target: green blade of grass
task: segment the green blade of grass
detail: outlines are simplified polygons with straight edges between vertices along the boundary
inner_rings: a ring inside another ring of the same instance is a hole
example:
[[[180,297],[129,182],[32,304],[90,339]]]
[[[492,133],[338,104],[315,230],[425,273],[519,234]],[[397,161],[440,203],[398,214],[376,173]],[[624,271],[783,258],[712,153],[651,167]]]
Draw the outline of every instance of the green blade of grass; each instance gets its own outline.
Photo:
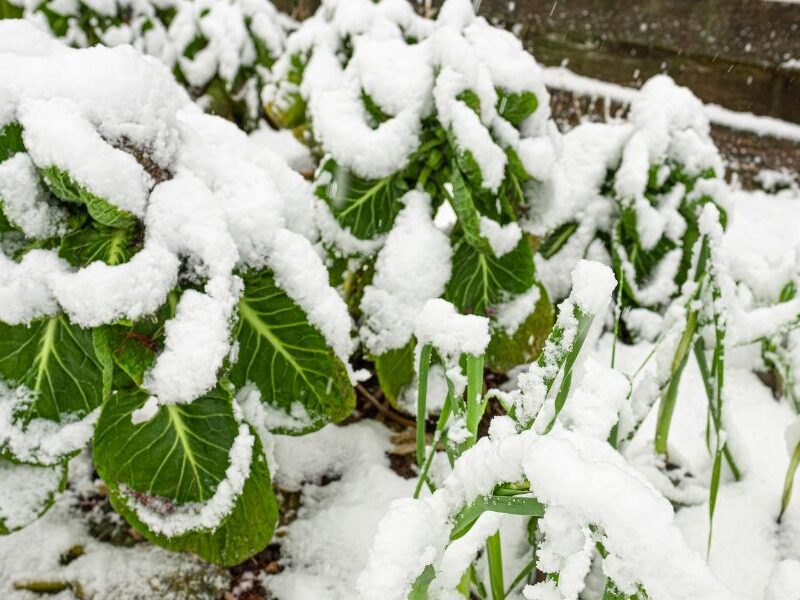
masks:
[[[483,373],[484,357],[466,354],[467,380],[466,421],[467,428],[471,435],[469,442],[469,446],[474,445],[477,439],[477,433],[478,425],[484,413],[488,400],[482,397],[483,387]]]
[[[455,518],[450,537],[452,542],[461,537],[469,531],[480,515],[487,511],[536,517],[543,517],[545,507],[534,498],[528,497],[523,498],[512,496],[490,496],[479,498],[474,502],[460,511]]]
[[[780,522],[791,500],[794,477],[800,463],[800,442],[798,442],[793,452],[785,478],[780,511],[778,518],[778,522]]]
[[[504,600],[505,596],[501,539],[499,530],[487,539],[486,543],[487,559],[489,571],[490,585],[493,600]]]
[[[422,467],[425,460],[425,437],[426,405],[428,381],[428,375],[430,366],[432,350],[432,346],[429,342],[421,348],[418,375],[419,379],[418,386],[417,411],[416,432],[416,457],[418,466]]]

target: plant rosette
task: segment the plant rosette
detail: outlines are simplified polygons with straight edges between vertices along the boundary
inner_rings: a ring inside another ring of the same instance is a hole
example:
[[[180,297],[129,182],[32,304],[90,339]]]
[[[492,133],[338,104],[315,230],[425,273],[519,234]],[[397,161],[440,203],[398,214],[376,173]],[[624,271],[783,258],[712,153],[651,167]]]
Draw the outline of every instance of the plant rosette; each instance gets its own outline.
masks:
[[[10,0],[11,5],[18,3],[19,15],[73,47],[83,48],[99,44],[111,47],[129,43],[142,53],[153,56],[172,69],[177,79],[206,111],[233,121],[246,130],[254,129],[265,115],[259,99],[270,68],[282,52],[287,32],[296,26],[292,19],[276,10],[269,0],[170,0],[155,2],[144,0],[122,0],[118,2],[64,2],[57,0],[38,2]]]
[[[92,441],[96,469],[109,488],[113,506],[148,538],[171,549],[191,551],[216,564],[234,564],[261,550],[271,537],[278,513],[259,432],[303,433],[348,416],[355,402],[348,359],[353,346],[348,308],[330,285],[324,264],[302,232],[307,230],[302,179],[269,151],[253,147],[248,137],[229,122],[203,114],[160,63],[142,57],[130,47],[71,50],[22,21],[1,21],[0,36],[0,238],[0,485],[20,490],[0,503],[0,532],[18,529],[46,510],[64,483],[67,460]]]
[[[513,35],[477,18],[469,1],[445,1],[435,20],[419,17],[406,1],[329,1],[287,38],[285,54],[273,66],[273,84],[265,86],[265,102],[273,120],[291,129],[315,151],[320,161],[314,183],[318,200],[318,224],[331,267],[360,326],[360,336],[369,354],[374,357],[381,386],[393,402],[413,379],[414,320],[428,300],[441,297],[453,303],[460,312],[491,317],[493,340],[487,352],[487,366],[501,372],[536,357],[553,321],[547,290],[536,280],[533,255],[537,239],[526,232],[532,187],[548,179],[555,152],[551,139],[557,134],[549,117],[549,96],[542,82],[541,69]]]

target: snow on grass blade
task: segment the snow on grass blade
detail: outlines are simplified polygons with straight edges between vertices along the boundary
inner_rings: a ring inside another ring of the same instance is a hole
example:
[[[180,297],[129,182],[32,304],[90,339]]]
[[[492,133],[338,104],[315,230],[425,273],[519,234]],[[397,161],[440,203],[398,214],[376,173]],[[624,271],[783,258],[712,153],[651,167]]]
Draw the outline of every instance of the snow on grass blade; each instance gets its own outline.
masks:
[[[572,276],[573,288],[569,298],[560,304],[557,321],[536,363],[520,376],[520,393],[510,413],[524,428],[529,428],[546,410],[548,419],[541,426],[547,430],[551,429],[564,406],[570,388],[573,368],[596,317],[606,309],[616,282],[611,270],[606,266],[588,261],[581,261]],[[561,374],[561,382],[552,406],[545,406],[551,390]]]

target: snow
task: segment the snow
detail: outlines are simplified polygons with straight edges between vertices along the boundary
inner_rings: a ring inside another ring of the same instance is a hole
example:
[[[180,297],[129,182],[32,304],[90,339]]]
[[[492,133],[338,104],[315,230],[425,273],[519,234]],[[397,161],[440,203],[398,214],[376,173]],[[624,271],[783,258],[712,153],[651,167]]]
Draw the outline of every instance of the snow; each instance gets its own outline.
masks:
[[[92,533],[102,515],[100,509],[86,513],[76,506],[82,499],[101,491],[100,482],[93,479],[90,456],[87,452],[70,461],[70,478],[68,490],[57,499],[54,507],[40,519],[23,530],[0,538],[0,594],[7,598],[38,598],[39,594],[20,590],[15,586],[37,581],[64,583],[66,589],[54,597],[72,597],[74,588],[91,597],[109,597],[132,600],[145,594],[166,598],[181,598],[180,589],[193,588],[196,595],[206,589],[211,593],[227,588],[229,576],[220,569],[214,568],[186,554],[173,553],[149,544],[139,544],[127,547],[99,541]],[[112,521],[115,528],[122,528],[122,523]],[[80,554],[65,562],[64,557],[73,557],[76,551]]]
[[[74,181],[96,196],[109,202],[118,208],[139,217],[143,218],[149,189],[153,185],[150,177],[132,155],[110,146],[105,142],[92,124],[82,115],[74,104],[66,100],[23,101],[18,108],[18,119],[23,128],[23,140],[33,162],[41,168],[55,167],[69,174]]]
[[[498,306],[493,321],[498,327],[502,328],[506,335],[512,336],[533,311],[541,296],[541,291],[539,287],[535,285],[528,290],[509,301]]]
[[[32,401],[32,391],[21,385],[11,389],[0,379],[0,446],[18,461],[45,466],[54,466],[63,462],[64,458],[86,446],[94,433],[94,427],[99,415],[99,409],[90,412],[82,418],[64,418],[62,423],[36,417],[23,425],[17,416],[28,407]]]
[[[516,222],[512,222],[505,225],[501,225],[494,220],[481,215],[480,220],[480,232],[482,236],[486,238],[496,257],[500,257],[512,251],[517,245],[522,236],[522,231]]]
[[[368,563],[359,580],[359,590],[363,598],[401,599],[406,597],[412,582],[431,561],[436,565],[446,544],[451,524],[448,518],[477,497],[489,493],[496,483],[518,480],[526,474],[539,500],[549,507],[564,511],[584,526],[594,522],[603,532],[605,548],[627,564],[625,575],[643,583],[652,599],[663,600],[684,597],[716,599],[735,596],[710,571],[700,556],[687,546],[674,523],[672,506],[609,446],[576,433],[557,430],[544,437],[529,431],[493,441],[483,438],[460,458],[444,485],[426,499],[397,501],[380,524]],[[571,581],[556,584],[568,590]],[[622,585],[629,588],[629,583],[622,579]]]
[[[0,164],[0,209],[9,221],[18,227],[28,237],[34,239],[45,239],[59,234],[64,231],[65,210],[49,203],[45,192],[36,172],[34,164],[26,153],[18,153]]]
[[[282,551],[288,567],[276,576],[261,579],[276,596],[298,600],[317,598],[352,598],[359,571],[366,561],[375,528],[392,500],[411,496],[415,481],[402,479],[390,470],[384,453],[390,448],[389,432],[378,423],[362,422],[345,427],[329,426],[315,433],[301,437],[275,436],[276,484],[283,489],[302,490],[303,505],[297,519],[284,528]],[[323,476],[333,480],[326,485],[320,484]]]
[[[798,419],[787,397],[777,400],[753,371],[764,367],[760,337],[787,344],[781,351],[797,360],[797,334],[786,333],[800,315],[800,299],[775,304],[789,281],[797,284],[800,261],[796,232],[800,208],[797,186],[765,174],[765,191],[745,192],[718,179],[698,182],[691,198],[707,193],[726,210],[731,222],[724,234],[714,205],[707,205],[698,224],[711,243],[710,275],[722,294],[690,305],[705,317],[721,314],[727,326],[723,435],[743,474],[740,482],[723,466],[709,557],[709,480],[714,463],[707,438],[708,402],[699,370],[691,357],[681,381],[669,445],[669,462],[652,451],[658,401],[670,372],[694,287],[674,284],[681,250],[670,252],[641,286],[623,253],[623,274],[639,303],[662,310],[626,309],[622,318],[635,343],[613,340],[609,302],[617,281],[596,233],[608,233],[620,206],[634,208],[641,246],[651,249],[664,237],[680,243],[687,226],[676,210],[687,191],[681,184],[654,200],[644,195],[652,165],[679,162],[690,176],[723,167],[709,136],[710,123],[733,124],[759,133],[800,139],[792,125],[704,106],[688,91],[659,76],[635,92],[538,66],[511,35],[490,27],[467,0],[448,0],[436,21],[420,18],[401,0],[331,0],[287,38],[253,2],[183,3],[170,34],[177,45],[135,35],[135,23],[108,30],[106,42],[141,45],[199,85],[217,74],[229,79],[253,59],[241,11],[261,37],[310,57],[299,92],[308,100],[312,129],[323,150],[364,177],[382,177],[403,167],[417,148],[423,118],[433,114],[478,165],[484,187],[496,190],[503,178],[510,147],[536,180],[526,185],[530,216],[518,225],[480,219],[480,231],[498,257],[515,247],[523,232],[543,235],[574,221],[575,233],[552,259],[536,258],[537,274],[559,305],[560,342],[546,345],[541,363],[514,371],[497,396],[514,404],[517,418],[495,417],[486,436],[450,466],[443,452],[434,465],[437,492],[410,499],[416,482],[396,475],[385,455],[406,436],[367,419],[300,437],[273,435],[268,427],[303,427],[309,416],[299,401],[285,415],[264,406],[252,384],[236,393],[243,417],[264,425],[254,432],[241,420],[225,477],[209,501],[167,512],[127,494],[129,504],[152,529],[170,536],[218,526],[234,505],[250,472],[255,433],[262,437],[277,489],[301,500],[296,516],[279,528],[283,572],[255,576],[277,598],[403,598],[427,564],[437,571],[430,596],[448,599],[470,562],[485,579],[485,539],[501,530],[507,569],[530,553],[520,517],[485,513],[464,537],[448,543],[458,510],[502,484],[526,479],[547,511],[539,523],[539,569],[559,577],[524,587],[523,597],[538,600],[595,599],[607,575],[628,595],[641,584],[652,599],[798,600],[800,581],[800,507],[795,497],[780,523],[776,522],[786,468],[798,436]],[[461,314],[441,297],[451,273],[449,231],[456,219],[418,189],[406,194],[392,231],[374,240],[360,242],[341,229],[307,182],[287,166],[310,172],[313,156],[286,134],[262,129],[248,136],[228,123],[202,114],[157,60],[142,59],[129,47],[69,51],[24,24],[0,23],[0,123],[21,122],[28,150],[0,164],[0,197],[9,220],[32,239],[60,233],[63,214],[45,200],[36,169],[53,165],[68,172],[86,189],[136,216],[147,227],[142,249],[126,264],[72,268],[52,250],[31,250],[18,262],[0,253],[0,320],[14,325],[63,311],[72,322],[89,327],[153,314],[180,280],[190,283],[166,328],[166,342],[144,384],[151,396],[133,418],[142,423],[174,403],[191,401],[215,385],[223,366],[237,351],[230,338],[244,271],[267,268],[344,362],[362,342],[373,355],[404,346],[412,337],[435,348],[447,365],[432,365],[429,411],[440,410],[447,377],[461,390],[460,355],[485,353],[493,326],[513,335],[541,297],[538,285],[500,306],[492,318]],[[71,461],[70,488],[43,519],[0,541],[0,595],[12,596],[19,581],[62,579],[89,597],[165,596],[169,578],[209,569],[191,558],[172,556],[145,543],[126,550],[97,541],[73,506],[81,493],[99,491],[86,456]],[[37,467],[0,462],[0,524],[13,528],[30,522],[61,481],[63,457],[87,445],[98,411],[60,424],[36,419],[22,427],[14,418],[32,399],[28,389],[0,381],[0,447],[18,459],[49,465]],[[632,107],[627,121],[581,125],[562,135],[550,119],[542,77],[551,85],[624,99]],[[374,278],[363,294],[357,340],[345,301],[330,284],[322,255],[332,247],[342,254],[377,255]],[[593,324],[571,376],[570,392],[557,419],[553,397],[564,357],[576,339],[578,323],[591,316]],[[498,115],[497,92],[535,91],[541,107],[517,129]],[[127,151],[130,141],[170,175],[158,184]],[[200,31],[211,40],[191,62],[178,52]],[[390,117],[376,127],[365,113],[363,91]],[[273,98],[279,102],[281,72],[287,68],[286,54],[276,65]],[[467,89],[481,101],[477,113],[457,96]],[[78,544],[85,553],[66,565],[59,558]],[[600,194],[608,171],[616,169],[612,193]],[[226,577],[211,571],[215,592],[227,586]],[[618,423],[619,451],[606,441]],[[464,420],[450,423],[451,439],[457,439]],[[95,10],[114,12],[113,4],[94,1]],[[344,61],[347,39],[354,53]]]
[[[490,340],[489,329],[489,322],[487,318],[474,315],[461,315],[451,303],[439,298],[428,300],[423,307],[415,322],[415,335],[420,346],[430,344],[444,357],[449,360],[457,360],[461,354],[470,354],[474,356],[482,355]]]
[[[744,131],[763,136],[770,136],[782,139],[800,141],[800,125],[770,117],[757,115],[747,112],[738,112],[713,104],[706,104],[703,110],[712,123],[740,131]],[[638,90],[579,75],[564,67],[544,67],[543,72],[544,81],[548,87],[566,90],[582,95],[593,97],[603,97],[618,101],[624,104],[630,104],[637,95]]]
[[[435,108],[436,116],[444,128],[451,131],[461,151],[469,153],[479,166],[485,188],[496,191],[503,179],[506,161],[505,146],[520,146],[520,134],[497,114],[495,86],[513,92],[531,91],[537,96],[539,107],[522,125],[523,138],[539,135],[549,115],[547,92],[542,84],[540,68],[513,35],[490,26],[483,18],[476,17],[468,1],[449,0],[434,21],[414,16],[409,5],[390,1],[377,3],[331,0],[315,15],[302,23],[286,40],[287,51],[274,65],[271,84],[265,87],[265,101],[284,108],[297,92],[306,101],[315,139],[341,165],[370,180],[389,176],[404,167],[419,144],[422,121]],[[368,94],[389,119],[374,126],[367,117],[361,93]],[[294,60],[308,56],[300,85],[287,81]],[[481,102],[478,115],[458,97],[464,90],[474,92]],[[352,49],[352,57],[343,64],[339,57],[346,42]],[[402,34],[415,35],[417,42],[409,45]],[[503,139],[503,147],[494,141],[492,133]],[[384,74],[388,68],[394,75],[388,79]]]
[[[360,331],[361,338],[372,353],[379,354],[405,346],[413,334],[415,321],[428,300],[441,296],[450,277],[452,252],[448,237],[435,226],[431,218],[430,197],[425,193],[414,191],[407,193],[403,199],[405,206],[398,215],[394,225],[377,257],[374,276],[371,284],[366,286],[360,306],[364,314],[364,322]]]
[[[64,469],[61,465],[54,467],[39,467],[27,465],[15,464],[5,460],[0,460],[0,517],[0,525],[10,532],[30,524],[36,519],[43,508],[58,490],[60,484],[64,476]]]

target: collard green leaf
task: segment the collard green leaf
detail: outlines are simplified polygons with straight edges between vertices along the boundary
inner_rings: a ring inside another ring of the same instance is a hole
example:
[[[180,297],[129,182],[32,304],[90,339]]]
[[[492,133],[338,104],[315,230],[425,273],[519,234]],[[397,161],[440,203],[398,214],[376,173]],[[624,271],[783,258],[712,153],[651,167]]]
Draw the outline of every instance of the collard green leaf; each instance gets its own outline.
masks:
[[[512,220],[516,220],[527,203],[525,192],[525,184],[534,179],[525,169],[518,155],[514,149],[510,147],[506,149],[507,160],[506,171],[506,176],[501,186],[500,195],[503,210],[507,213]]]
[[[389,120],[390,116],[385,113],[382,109],[369,94],[362,90],[362,102],[373,127],[374,128],[383,123]]]
[[[470,90],[466,90],[457,95],[457,99],[463,102],[471,109],[480,117],[481,113],[481,106],[480,99],[474,91]]]
[[[23,15],[23,6],[21,5],[12,4],[9,0],[0,0],[0,19],[15,18],[21,18]]]
[[[2,201],[0,198],[0,233],[4,233],[12,231],[16,231],[18,229],[13,225],[12,225],[5,215],[2,209]]]
[[[51,507],[57,494],[65,488],[67,477],[66,463],[48,467],[18,464],[0,457],[0,490],[5,491],[0,493],[0,535],[5,535],[23,528],[35,520]]]
[[[505,373],[516,366],[532,362],[539,354],[552,328],[554,317],[552,304],[544,286],[538,284],[540,295],[532,313],[528,316],[513,334],[509,336],[503,329],[495,328],[492,332],[491,340],[486,352],[486,365],[495,372]]]
[[[271,537],[277,518],[277,504],[271,487],[268,468],[257,435],[254,443],[250,474],[230,513],[213,529],[194,529],[174,537],[168,537],[149,528],[130,505],[133,501],[168,515],[183,506],[206,502],[213,497],[230,464],[230,452],[240,427],[233,415],[231,394],[221,386],[189,404],[163,406],[152,420],[139,424],[133,424],[132,414],[146,402],[148,395],[138,390],[115,394],[104,406],[97,426],[94,444],[95,465],[100,475],[110,487],[112,506],[150,540],[172,550],[192,552],[211,562],[224,565],[236,564],[264,548]]]
[[[462,312],[483,313],[487,307],[506,301],[506,296],[526,292],[534,283],[534,264],[528,237],[523,235],[516,247],[510,252],[498,258],[480,252],[467,243],[463,238],[456,243],[453,261],[453,272],[445,293],[445,298],[454,304]]]
[[[289,85],[293,86],[290,91],[280,90],[280,101],[274,103],[270,102],[265,105],[266,112],[271,121],[281,129],[294,129],[307,125],[307,116],[306,112],[307,104],[299,92],[299,86],[302,82],[305,69],[308,60],[308,56],[301,53],[296,53],[290,56],[290,67],[286,78]]]
[[[117,228],[109,227],[93,222],[80,229],[71,232],[63,237],[59,250],[59,256],[68,261],[73,267],[82,267],[98,260],[110,265],[116,265],[124,263],[130,260],[139,248],[141,238],[137,227]]]
[[[297,402],[307,415],[305,423],[296,429],[289,429],[268,423],[262,424],[276,431],[296,434],[317,429],[327,423],[340,421],[350,414],[355,404],[355,396],[345,367],[335,355],[320,332],[308,322],[306,314],[277,286],[269,270],[245,277],[245,290],[238,309],[239,319],[235,328],[235,338],[239,345],[239,361],[231,367],[230,378],[239,389],[250,382],[258,388],[263,403],[289,414],[297,414]]]
[[[0,375],[6,381],[15,385],[24,385],[33,392],[33,400],[21,415],[16,416],[25,423],[34,418],[42,418],[60,422],[66,419],[81,418],[102,404],[110,389],[112,364],[106,340],[100,332],[84,329],[69,323],[64,314],[33,321],[29,326],[23,325],[11,326],[0,322]]]
[[[99,223],[110,227],[129,227],[135,223],[135,217],[129,213],[118,208],[106,200],[95,195],[82,185],[77,182],[66,172],[54,166],[41,169],[41,173],[45,182],[54,195],[64,201],[85,205],[90,216]]]
[[[397,400],[403,389],[411,383],[414,377],[414,350],[415,346],[413,338],[403,348],[393,349],[374,357],[374,363],[380,387],[384,395],[393,406],[397,407]]]
[[[545,238],[537,250],[545,259],[549,259],[559,252],[569,240],[578,227],[578,222],[568,222],[559,226]]]
[[[171,300],[154,315],[143,317],[133,323],[113,325],[106,327],[109,344],[115,365],[120,368],[115,369],[115,388],[129,387],[126,379],[119,377],[118,371],[122,372],[127,378],[137,386],[141,386],[146,372],[152,367],[164,343],[164,329],[166,321],[174,314],[174,307]]]
[[[538,106],[538,100],[534,92],[526,91],[519,93],[514,93],[498,88],[497,91],[498,97],[497,108],[498,114],[513,125],[518,126],[535,111]]]
[[[20,124],[16,122],[12,122],[7,124],[0,128],[0,162],[3,162],[15,154],[24,151],[25,148],[22,137],[22,128]]]
[[[390,230],[402,206],[399,199],[408,191],[408,187],[400,175],[394,175],[378,180],[370,180],[360,177],[343,167],[339,167],[332,158],[322,166],[319,179],[326,182],[316,187],[316,195],[327,203],[338,222],[355,236],[361,239],[371,239]]]
[[[454,211],[458,218],[458,222],[463,231],[464,239],[468,244],[481,253],[491,255],[492,251],[488,242],[480,233],[480,214],[474,202],[473,194],[458,165],[455,161],[451,167],[452,202]]]

